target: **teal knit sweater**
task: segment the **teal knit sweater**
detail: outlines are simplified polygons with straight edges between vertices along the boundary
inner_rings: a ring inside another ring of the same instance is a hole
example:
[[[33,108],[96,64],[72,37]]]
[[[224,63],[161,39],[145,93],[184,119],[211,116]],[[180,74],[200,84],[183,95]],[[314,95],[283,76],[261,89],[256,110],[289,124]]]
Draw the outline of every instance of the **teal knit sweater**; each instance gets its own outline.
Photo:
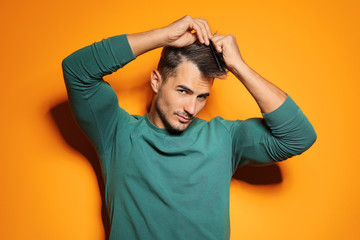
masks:
[[[229,239],[230,232],[229,211],[229,190],[231,177],[238,166],[246,164],[266,164],[284,160],[308,149],[315,141],[316,135],[312,126],[299,108],[289,96],[279,108],[270,113],[263,114],[263,118],[233,121],[224,120],[220,116],[208,121],[196,118],[182,135],[171,135],[167,130],[158,128],[151,123],[147,115],[141,116],[130,115],[118,105],[117,96],[109,84],[101,78],[106,75],[116,71],[135,58],[128,43],[126,35],[119,35],[93,44],[75,52],[63,61],[63,69],[70,105],[77,122],[94,144],[100,159],[105,181],[105,197],[111,225],[110,239],[173,240]]]

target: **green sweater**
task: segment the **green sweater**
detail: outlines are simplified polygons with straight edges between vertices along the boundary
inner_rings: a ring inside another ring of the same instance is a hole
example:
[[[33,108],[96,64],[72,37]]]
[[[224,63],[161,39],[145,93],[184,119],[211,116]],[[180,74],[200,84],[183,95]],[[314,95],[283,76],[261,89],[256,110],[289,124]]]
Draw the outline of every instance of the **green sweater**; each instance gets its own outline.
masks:
[[[111,226],[110,239],[174,240],[229,239],[230,233],[229,210],[229,190],[231,177],[238,166],[246,164],[265,164],[283,160],[303,152],[315,142],[316,135],[312,126],[298,107],[289,96],[279,108],[270,113],[263,114],[263,119],[254,119],[230,121],[217,117],[209,122],[196,118],[182,135],[171,135],[164,129],[157,128],[149,120],[147,115],[141,116],[130,115],[118,105],[117,95],[107,82],[103,81],[102,77],[116,71],[135,58],[128,43],[126,35],[119,35],[93,44],[75,52],[63,61],[63,71],[71,108],[78,123],[94,144],[100,159],[105,183],[105,198]]]

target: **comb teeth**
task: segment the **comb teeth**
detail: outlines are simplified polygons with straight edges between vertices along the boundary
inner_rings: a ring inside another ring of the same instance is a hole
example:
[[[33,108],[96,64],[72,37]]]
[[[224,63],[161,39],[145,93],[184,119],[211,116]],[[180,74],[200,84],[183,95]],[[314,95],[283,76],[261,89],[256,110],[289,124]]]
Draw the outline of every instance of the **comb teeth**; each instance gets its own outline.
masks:
[[[225,73],[226,73],[226,65],[223,58],[222,53],[218,53],[215,48],[212,41],[210,39],[210,43],[209,45],[213,55],[215,59],[217,64],[220,71],[220,72]]]

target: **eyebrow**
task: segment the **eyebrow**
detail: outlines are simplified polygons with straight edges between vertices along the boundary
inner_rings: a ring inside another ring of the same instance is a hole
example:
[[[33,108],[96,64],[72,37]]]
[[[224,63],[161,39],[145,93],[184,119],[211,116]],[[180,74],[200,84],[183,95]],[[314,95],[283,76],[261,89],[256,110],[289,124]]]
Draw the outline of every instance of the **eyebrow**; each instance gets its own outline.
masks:
[[[177,87],[181,88],[189,92],[193,93],[195,92],[186,86],[182,85],[177,85]],[[203,96],[207,97],[211,95],[208,93],[202,93],[204,94],[200,94],[199,96]]]
[[[194,93],[194,91],[183,85],[177,85],[177,87],[181,88],[192,93]]]

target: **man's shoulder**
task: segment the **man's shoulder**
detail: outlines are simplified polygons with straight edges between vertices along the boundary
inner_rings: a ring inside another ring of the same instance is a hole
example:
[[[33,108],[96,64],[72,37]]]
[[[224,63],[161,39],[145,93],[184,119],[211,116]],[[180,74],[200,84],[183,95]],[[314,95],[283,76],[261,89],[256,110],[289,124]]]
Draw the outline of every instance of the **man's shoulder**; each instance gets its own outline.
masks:
[[[133,115],[126,112],[127,113],[122,115],[124,116],[121,118],[119,118],[119,125],[118,125],[121,129],[126,128],[131,128],[131,126],[134,126],[140,123],[144,118],[144,116],[137,115]]]

